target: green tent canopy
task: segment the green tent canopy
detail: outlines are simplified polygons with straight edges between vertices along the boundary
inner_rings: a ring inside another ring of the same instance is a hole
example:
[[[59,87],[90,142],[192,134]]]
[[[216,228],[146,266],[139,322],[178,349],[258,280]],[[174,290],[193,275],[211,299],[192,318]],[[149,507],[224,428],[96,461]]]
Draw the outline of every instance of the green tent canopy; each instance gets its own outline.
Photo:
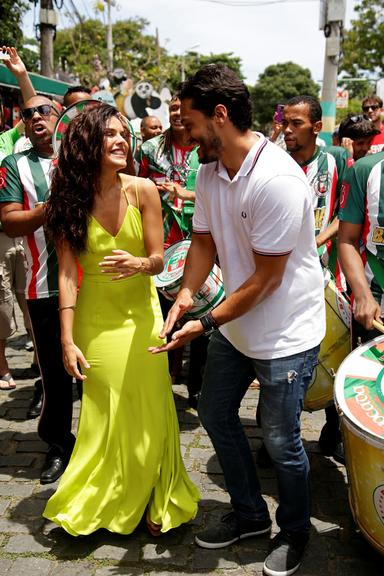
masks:
[[[29,73],[29,76],[34,87],[37,93],[52,96],[54,95],[59,96],[63,96],[69,87],[68,83],[53,79],[34,73]],[[13,74],[5,66],[0,64],[0,87],[2,86],[10,88],[19,88],[18,82]]]

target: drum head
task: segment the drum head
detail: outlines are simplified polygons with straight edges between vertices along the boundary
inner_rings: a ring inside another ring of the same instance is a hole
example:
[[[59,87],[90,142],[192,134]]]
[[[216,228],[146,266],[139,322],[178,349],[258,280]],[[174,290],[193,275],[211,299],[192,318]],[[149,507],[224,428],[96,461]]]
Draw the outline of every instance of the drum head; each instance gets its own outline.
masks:
[[[94,106],[100,105],[100,101],[93,99],[88,99],[77,102],[65,109],[58,119],[53,133],[52,140],[53,149],[56,156],[57,156],[61,143],[61,141],[66,131],[71,120],[73,119],[85,110]],[[136,149],[136,137],[132,126],[128,119],[125,117],[130,134],[130,143],[132,154],[134,156]]]
[[[166,249],[164,256],[164,269],[160,274],[154,277],[155,287],[166,290],[167,287],[171,286],[180,281],[183,275],[186,258],[191,242],[190,240],[183,240],[172,245]]]
[[[379,337],[357,348],[343,361],[337,373],[335,381],[335,393],[337,405],[346,417],[367,434],[375,438],[384,439],[384,335]]]

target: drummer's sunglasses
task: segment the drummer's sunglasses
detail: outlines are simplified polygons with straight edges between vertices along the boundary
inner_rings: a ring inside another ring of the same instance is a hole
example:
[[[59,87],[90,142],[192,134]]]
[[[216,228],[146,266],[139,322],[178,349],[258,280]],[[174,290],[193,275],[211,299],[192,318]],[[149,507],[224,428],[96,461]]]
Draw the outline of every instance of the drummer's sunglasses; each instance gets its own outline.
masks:
[[[58,110],[52,105],[48,104],[45,104],[34,107],[21,109],[21,115],[24,122],[29,121],[33,116],[36,111],[42,116],[50,116],[53,110],[55,114],[59,115]]]

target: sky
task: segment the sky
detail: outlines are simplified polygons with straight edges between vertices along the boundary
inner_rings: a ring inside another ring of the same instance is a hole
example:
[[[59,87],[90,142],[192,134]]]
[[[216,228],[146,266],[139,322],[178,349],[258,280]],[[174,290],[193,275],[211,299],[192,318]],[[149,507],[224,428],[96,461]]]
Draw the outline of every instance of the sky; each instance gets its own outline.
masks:
[[[325,38],[323,32],[319,30],[319,0],[254,0],[259,6],[240,6],[253,0],[139,0],[116,0],[116,6],[112,8],[112,21],[138,16],[142,17],[149,21],[146,32],[154,34],[158,28],[161,45],[172,54],[182,54],[189,50],[204,54],[230,52],[242,59],[242,71],[248,84],[254,85],[259,75],[268,65],[290,61],[310,69],[313,78],[317,83],[322,81],[325,46]],[[83,16],[93,17],[95,0],[72,0],[78,10]],[[65,11],[71,10],[71,0],[55,0],[57,5],[64,4],[59,13],[59,29],[71,25],[71,21],[65,15]],[[29,36],[33,36],[33,22],[38,20],[38,9],[32,8],[24,19],[24,33]],[[346,28],[350,28],[350,19],[356,17],[353,8],[357,0],[346,0]],[[235,5],[222,5],[221,2],[230,2]]]

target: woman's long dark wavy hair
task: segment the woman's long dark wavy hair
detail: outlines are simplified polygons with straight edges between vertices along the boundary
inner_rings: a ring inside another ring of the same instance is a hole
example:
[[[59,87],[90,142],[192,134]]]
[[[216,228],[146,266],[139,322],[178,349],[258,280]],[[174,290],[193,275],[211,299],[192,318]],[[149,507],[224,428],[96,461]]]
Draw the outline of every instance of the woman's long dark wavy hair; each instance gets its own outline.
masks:
[[[94,203],[95,194],[99,191],[99,184],[106,125],[112,117],[120,117],[119,111],[110,105],[102,104],[95,104],[95,106],[84,111],[71,121],[61,143],[57,164],[53,174],[51,186],[51,193],[46,205],[46,218],[45,229],[50,240],[57,245],[67,242],[76,254],[85,250],[88,225],[90,216]],[[130,150],[127,164],[128,172],[132,174],[133,160]]]

